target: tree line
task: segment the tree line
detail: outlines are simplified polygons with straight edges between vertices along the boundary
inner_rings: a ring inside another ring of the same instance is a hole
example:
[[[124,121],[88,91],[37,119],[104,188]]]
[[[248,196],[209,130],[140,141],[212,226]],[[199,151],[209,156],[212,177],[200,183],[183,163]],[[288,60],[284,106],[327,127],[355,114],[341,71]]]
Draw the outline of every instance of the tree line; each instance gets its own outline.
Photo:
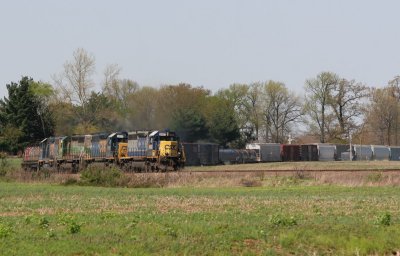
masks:
[[[110,65],[105,68],[100,91],[94,90],[95,57],[83,49],[76,49],[70,61],[66,61],[61,72],[53,77],[54,82],[50,84],[25,76],[19,81],[5,85],[9,95],[0,100],[0,151],[15,153],[19,152],[27,145],[36,143],[46,137],[63,135],[82,134],[123,130],[160,130],[168,128],[177,132],[183,141],[190,142],[206,141],[218,143],[224,147],[242,147],[249,142],[263,142],[286,143],[290,134],[297,143],[317,142],[326,143],[348,143],[351,134],[355,142],[377,144],[398,145],[400,123],[400,77],[396,77],[380,88],[369,87],[357,81],[341,77],[333,72],[322,72],[304,81],[304,95],[299,95],[289,89],[284,83],[271,80],[246,84],[235,83],[214,93],[202,87],[195,87],[189,84],[163,85],[158,88],[138,85],[134,80],[120,78],[121,68],[117,65]]]

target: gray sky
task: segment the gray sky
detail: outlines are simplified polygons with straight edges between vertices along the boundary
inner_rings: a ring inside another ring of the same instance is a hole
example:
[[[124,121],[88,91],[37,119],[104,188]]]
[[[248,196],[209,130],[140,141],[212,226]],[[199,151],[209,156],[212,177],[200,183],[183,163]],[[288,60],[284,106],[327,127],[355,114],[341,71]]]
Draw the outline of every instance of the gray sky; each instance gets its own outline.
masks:
[[[333,71],[346,78],[359,81],[371,86],[381,86],[400,73],[400,1],[344,0],[300,0],[253,1],[219,0],[117,1],[74,0],[66,1],[46,0],[0,1],[0,97],[6,94],[5,85],[11,81],[18,81],[24,74],[39,80],[51,82],[51,75],[61,72],[64,62],[71,59],[74,50],[81,47],[94,55],[96,59],[95,81],[100,82],[105,65],[115,63],[122,67],[121,78],[133,79],[141,85],[155,86],[184,82],[214,90],[227,87],[234,82],[249,83],[255,81],[276,80],[284,82],[291,89],[301,93],[305,79],[313,77],[322,71]]]

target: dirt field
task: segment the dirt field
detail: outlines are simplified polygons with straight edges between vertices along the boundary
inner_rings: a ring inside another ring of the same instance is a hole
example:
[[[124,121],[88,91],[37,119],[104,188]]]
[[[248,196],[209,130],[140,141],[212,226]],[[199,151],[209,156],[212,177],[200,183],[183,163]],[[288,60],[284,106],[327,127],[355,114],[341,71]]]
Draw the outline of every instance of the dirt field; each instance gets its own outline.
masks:
[[[308,170],[400,170],[400,161],[332,161],[328,161],[326,162],[285,162],[263,163],[246,164],[228,165],[209,166],[205,166],[193,167],[189,166],[185,168],[185,171],[210,171],[233,170],[291,170],[295,171]]]

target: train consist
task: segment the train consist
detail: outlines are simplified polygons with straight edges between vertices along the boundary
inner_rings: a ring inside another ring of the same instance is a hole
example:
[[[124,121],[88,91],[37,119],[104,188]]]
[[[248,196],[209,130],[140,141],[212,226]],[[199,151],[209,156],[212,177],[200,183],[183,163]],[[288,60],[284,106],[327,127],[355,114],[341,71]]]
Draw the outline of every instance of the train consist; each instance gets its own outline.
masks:
[[[103,163],[107,165],[116,165],[122,169],[128,171],[148,172],[169,171],[176,171],[183,168],[185,164],[185,156],[182,146],[176,133],[168,131],[142,131],[106,133],[53,137],[46,138],[37,145],[25,148],[22,166],[25,170],[38,170],[45,167],[54,169],[60,171],[70,168],[72,172],[76,172],[90,164],[95,163]]]
[[[266,143],[256,143],[248,144],[245,149],[220,149],[217,144],[204,143],[196,144],[184,143],[185,152],[187,161],[186,164],[194,166],[197,165],[236,164],[248,163],[267,162],[307,161],[344,161],[381,160],[400,161],[400,147],[395,147],[371,145],[351,145],[352,150],[350,155],[350,145],[338,144],[307,144],[301,145]]]

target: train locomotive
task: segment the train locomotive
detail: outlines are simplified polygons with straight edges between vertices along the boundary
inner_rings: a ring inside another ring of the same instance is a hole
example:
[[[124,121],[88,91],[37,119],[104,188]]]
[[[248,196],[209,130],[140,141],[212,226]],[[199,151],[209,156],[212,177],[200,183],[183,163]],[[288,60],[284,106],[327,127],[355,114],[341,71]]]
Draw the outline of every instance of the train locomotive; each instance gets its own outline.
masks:
[[[25,170],[39,170],[42,168],[49,168],[61,171],[71,168],[72,172],[76,172],[93,163],[103,163],[108,166],[113,165],[117,166],[125,171],[147,172],[170,171],[176,171],[184,168],[185,162],[185,157],[183,148],[176,133],[167,130],[165,131],[143,131],[104,133],[55,137],[50,137],[43,140],[37,145],[25,148],[22,166]]]

